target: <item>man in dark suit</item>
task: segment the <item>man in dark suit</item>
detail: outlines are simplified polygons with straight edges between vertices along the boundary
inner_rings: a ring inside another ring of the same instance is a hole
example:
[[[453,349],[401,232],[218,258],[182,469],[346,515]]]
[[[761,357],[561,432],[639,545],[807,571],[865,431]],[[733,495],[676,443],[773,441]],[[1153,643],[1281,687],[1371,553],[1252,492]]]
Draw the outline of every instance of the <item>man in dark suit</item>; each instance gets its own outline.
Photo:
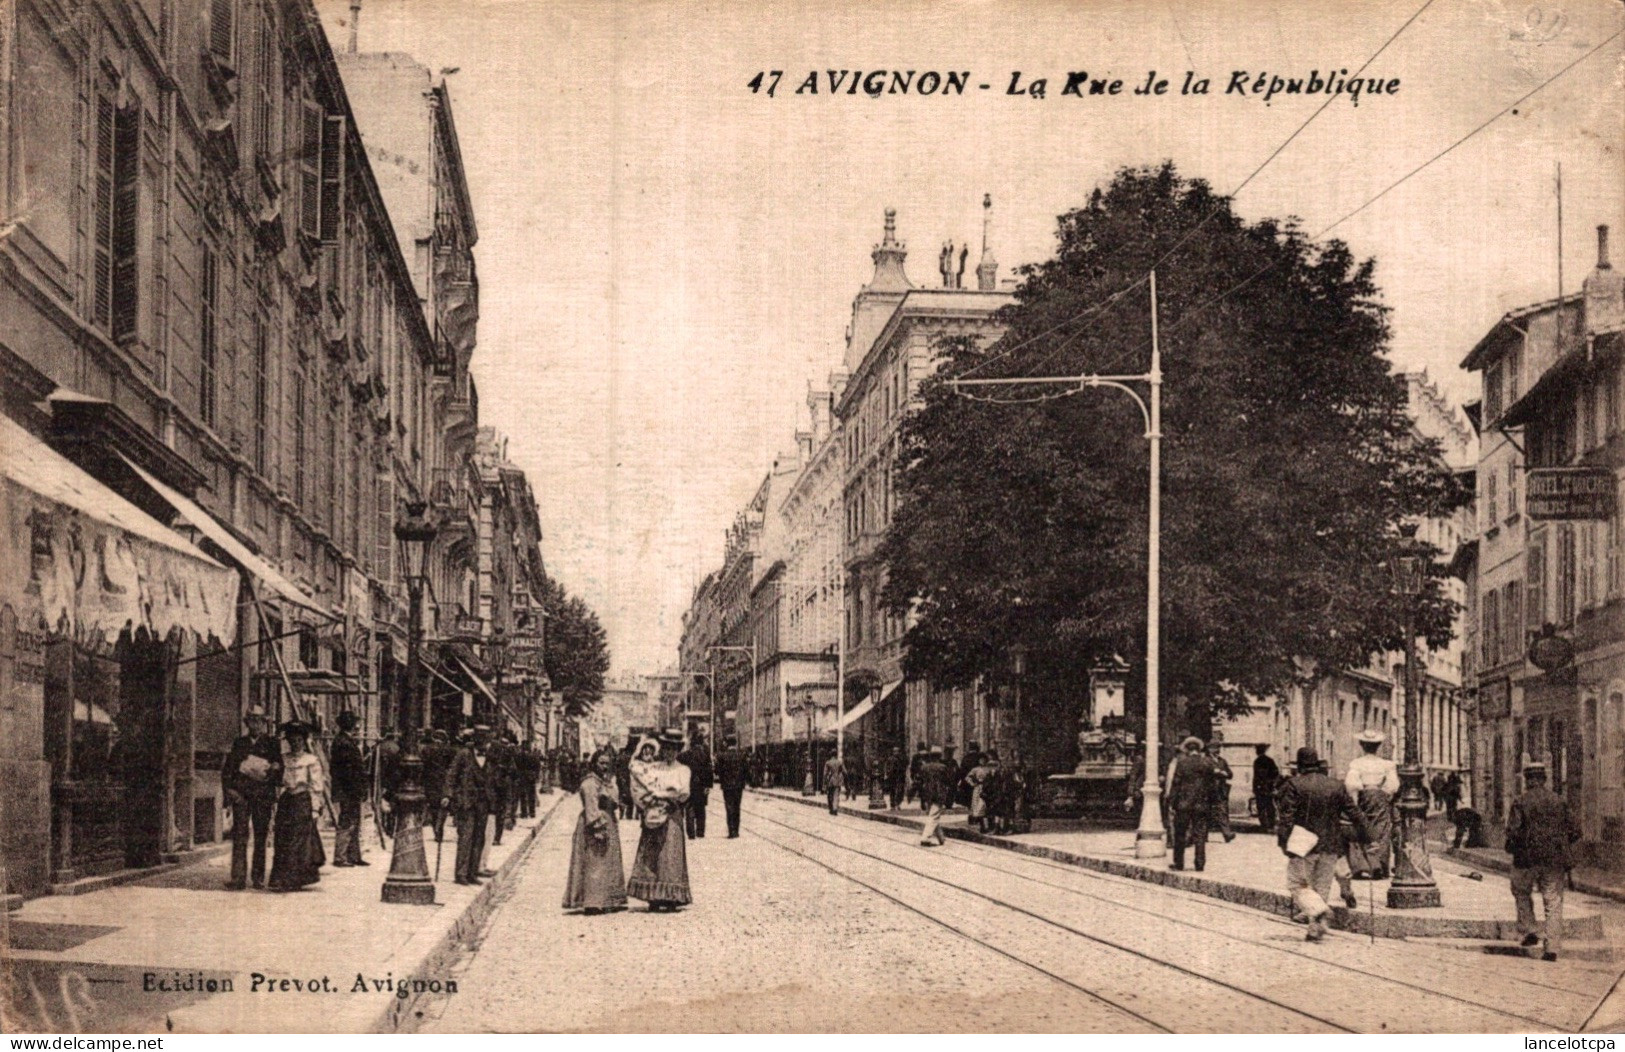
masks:
[[[1201,739],[1191,736],[1182,741],[1180,754],[1170,762],[1167,777],[1167,806],[1172,816],[1173,858],[1171,869],[1184,870],[1186,844],[1194,844],[1194,865],[1197,872],[1204,871],[1209,820],[1212,812],[1214,765],[1210,756],[1204,753]]]
[[[750,780],[749,763],[735,738],[729,738],[724,749],[717,757],[714,772],[724,799],[729,838],[737,838],[739,834],[741,812],[742,794]]]
[[[514,761],[513,751],[503,732],[490,741],[487,750],[487,760],[491,773],[491,788],[493,795],[490,812],[494,817],[494,830],[491,845],[500,845],[507,822],[508,809],[512,799],[512,785]]]
[[[458,835],[456,859],[456,884],[480,885],[480,862],[485,843],[485,827],[487,819],[494,811],[498,799],[495,786],[499,770],[489,754],[486,731],[477,729],[469,746],[458,753],[450,766],[441,805],[451,809]]]
[[[685,827],[689,839],[703,838],[705,834],[708,794],[714,782],[711,756],[704,735],[697,731],[690,746],[678,755],[677,760],[690,769],[690,794],[685,810]]]
[[[541,771],[540,760],[533,743],[527,743],[519,752],[519,818],[534,818],[536,814],[537,788]]]
[[[398,731],[388,730],[373,751],[373,769],[381,801],[380,812],[385,834],[393,837],[395,820],[394,803],[401,779],[401,750]]]
[[[362,803],[368,792],[368,775],[362,751],[353,734],[358,722],[357,713],[342,710],[337,717],[338,731],[330,746],[330,774],[333,796],[338,808],[335,836],[333,866],[340,867],[371,865],[363,858],[361,846],[361,825]]]
[[[221,768],[226,806],[233,810],[231,875],[226,887],[231,890],[244,890],[249,872],[249,843],[252,836],[252,883],[255,888],[263,888],[265,881],[267,837],[275,801],[282,779],[283,763],[278,740],[269,734],[269,724],[262,706],[252,706],[245,718],[247,733],[235,739]]]
[[[1308,918],[1307,941],[1318,942],[1325,936],[1328,902],[1338,862],[1346,850],[1342,825],[1350,826],[1357,841],[1368,842],[1369,832],[1364,814],[1354,803],[1345,786],[1322,771],[1318,754],[1311,746],[1297,750],[1297,772],[1283,785],[1279,801],[1278,845],[1288,857],[1287,885],[1299,910]]]
[[[1582,836],[1565,800],[1548,788],[1546,766],[1539,762],[1529,762],[1524,767],[1525,792],[1512,803],[1506,827],[1506,847],[1512,856],[1511,888],[1517,911],[1517,925],[1523,948],[1533,948],[1540,940],[1534,915],[1533,890],[1540,889],[1545,912],[1545,937],[1544,960],[1557,961],[1561,949],[1563,930],[1563,900],[1568,871],[1572,866],[1572,844]]]
[[[1256,757],[1253,763],[1253,782],[1252,786],[1260,828],[1266,832],[1274,832],[1277,825],[1275,803],[1280,777],[1279,765],[1268,755],[1269,743],[1260,743],[1255,746]]]
[[[443,841],[446,811],[441,802],[445,793],[446,779],[457,750],[450,744],[446,730],[436,729],[430,734],[430,739],[420,750],[425,800],[425,824],[432,827],[436,843]]]

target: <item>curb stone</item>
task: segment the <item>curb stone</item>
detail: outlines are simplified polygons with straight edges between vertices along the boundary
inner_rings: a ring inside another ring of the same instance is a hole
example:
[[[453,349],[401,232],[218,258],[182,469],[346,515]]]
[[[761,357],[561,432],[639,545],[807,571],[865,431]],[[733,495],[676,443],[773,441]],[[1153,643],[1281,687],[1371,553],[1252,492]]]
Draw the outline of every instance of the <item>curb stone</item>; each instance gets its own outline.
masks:
[[[442,974],[461,949],[479,930],[494,911],[496,897],[512,880],[518,869],[531,854],[541,831],[547,827],[559,806],[575,794],[564,793],[554,799],[527,834],[524,843],[510,854],[492,878],[488,878],[476,896],[452,925],[444,932],[424,959],[414,968],[404,981],[433,978]],[[423,998],[436,995],[421,992],[409,998],[389,997],[390,1004],[373,1019],[365,1032],[378,1033],[409,1032],[416,1019],[415,1008]]]

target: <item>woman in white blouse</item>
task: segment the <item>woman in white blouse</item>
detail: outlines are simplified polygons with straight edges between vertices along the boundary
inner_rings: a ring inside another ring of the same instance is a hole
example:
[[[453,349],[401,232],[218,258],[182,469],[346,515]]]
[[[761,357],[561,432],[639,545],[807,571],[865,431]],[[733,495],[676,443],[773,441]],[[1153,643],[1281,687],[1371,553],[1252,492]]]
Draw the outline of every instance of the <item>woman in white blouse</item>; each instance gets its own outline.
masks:
[[[294,891],[315,883],[320,879],[319,869],[327,861],[314,817],[316,806],[325,798],[326,786],[319,761],[308,745],[314,728],[300,721],[289,721],[280,728],[285,744],[282,788],[276,807],[273,843],[274,859],[267,886],[273,891]]]

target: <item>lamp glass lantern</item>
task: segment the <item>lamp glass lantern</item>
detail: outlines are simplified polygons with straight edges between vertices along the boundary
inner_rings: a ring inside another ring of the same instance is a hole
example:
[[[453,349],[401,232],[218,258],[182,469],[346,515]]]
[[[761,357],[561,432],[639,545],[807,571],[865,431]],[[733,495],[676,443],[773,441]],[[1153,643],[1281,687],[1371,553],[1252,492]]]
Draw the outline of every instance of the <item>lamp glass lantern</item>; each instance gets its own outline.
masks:
[[[415,501],[406,503],[404,518],[399,519],[394,527],[394,534],[401,545],[408,581],[421,581],[424,576],[429,547],[439,530],[426,516],[427,502]]]

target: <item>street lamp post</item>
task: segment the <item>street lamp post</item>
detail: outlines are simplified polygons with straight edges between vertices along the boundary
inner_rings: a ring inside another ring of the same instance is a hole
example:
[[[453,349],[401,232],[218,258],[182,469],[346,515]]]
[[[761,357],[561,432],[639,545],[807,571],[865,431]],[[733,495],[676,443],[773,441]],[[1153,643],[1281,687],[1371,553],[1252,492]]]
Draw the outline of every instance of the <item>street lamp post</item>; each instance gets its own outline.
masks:
[[[1410,550],[1394,559],[1395,591],[1404,604],[1405,645],[1403,766],[1399,770],[1401,785],[1396,802],[1398,842],[1386,905],[1393,909],[1437,907],[1443,902],[1431,869],[1425,834],[1427,799],[1420,753],[1420,714],[1419,695],[1423,678],[1416,641],[1418,633],[1416,620],[1418,599],[1424,588],[1425,559],[1412,540]]]
[[[1161,787],[1157,779],[1159,748],[1160,580],[1161,383],[1162,377],[1158,325],[1156,275],[1153,269],[1149,274],[1151,349],[1150,369],[1144,374],[1016,377],[993,379],[954,379],[945,382],[954,389],[965,387],[1054,384],[1070,385],[1080,390],[1087,387],[1112,387],[1126,392],[1141,410],[1149,447],[1148,558],[1146,680],[1146,749],[1145,780],[1142,787],[1143,805],[1136,835],[1135,853],[1137,858],[1161,858],[1165,854],[1166,838],[1161,816]],[[1144,398],[1130,384],[1145,383],[1148,395]]]
[[[754,642],[748,645],[713,645],[707,648],[707,654],[717,651],[746,653],[750,656],[750,704],[753,723],[758,705],[757,692],[757,647]],[[712,690],[711,737],[716,740],[719,730],[717,721],[716,704],[715,674],[713,673]],[[754,728],[751,743],[754,747]]]
[[[396,822],[390,870],[382,886],[381,900],[386,903],[435,904],[435,887],[429,872],[422,836],[422,816],[425,802],[420,779],[422,763],[419,751],[420,700],[418,667],[422,633],[421,612],[427,551],[438,530],[425,516],[426,502],[414,501],[406,504],[406,515],[393,527],[396,538],[400,541],[406,564],[409,608],[407,665],[400,711],[403,752],[401,760],[402,783],[394,799]]]

